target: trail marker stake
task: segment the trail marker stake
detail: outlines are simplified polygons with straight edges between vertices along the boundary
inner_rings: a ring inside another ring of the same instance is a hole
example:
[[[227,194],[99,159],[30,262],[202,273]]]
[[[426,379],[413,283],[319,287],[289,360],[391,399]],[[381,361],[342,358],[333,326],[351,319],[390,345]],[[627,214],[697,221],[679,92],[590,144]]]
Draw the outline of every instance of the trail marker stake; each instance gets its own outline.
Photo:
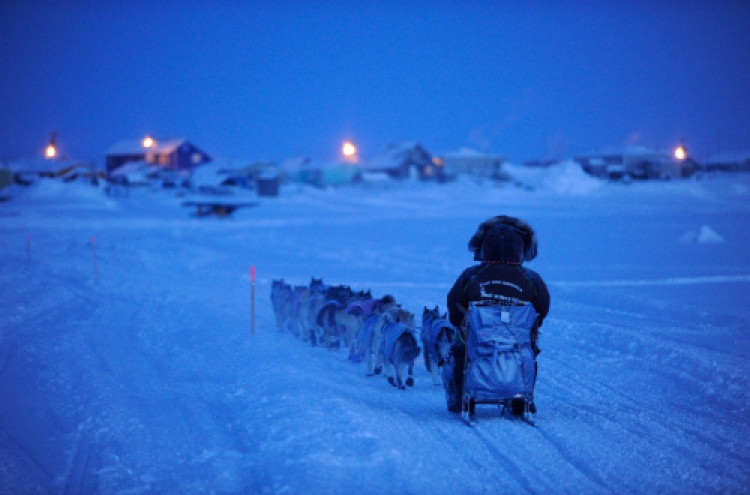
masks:
[[[254,334],[255,332],[255,266],[250,266],[251,290],[251,333]]]
[[[96,279],[97,280],[99,279],[98,268],[96,250],[96,240],[95,236],[92,236],[91,239],[93,257],[93,261]]]

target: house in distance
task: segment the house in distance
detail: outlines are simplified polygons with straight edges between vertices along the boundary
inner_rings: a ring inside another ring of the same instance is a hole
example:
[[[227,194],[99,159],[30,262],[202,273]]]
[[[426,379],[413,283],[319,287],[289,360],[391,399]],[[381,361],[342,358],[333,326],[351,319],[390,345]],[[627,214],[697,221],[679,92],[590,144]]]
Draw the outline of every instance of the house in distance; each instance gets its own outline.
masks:
[[[184,138],[158,141],[148,137],[141,140],[131,140],[121,141],[112,146],[106,153],[106,170],[108,174],[129,162],[142,162],[171,171],[190,171],[196,167],[211,161],[211,157]]]
[[[573,160],[579,163],[584,171],[596,177],[619,180],[644,179],[666,179],[692,176],[696,169],[696,163],[691,157],[679,155],[675,150],[675,154],[656,150],[640,145],[630,145],[628,146],[619,146],[605,147],[592,152],[576,156]]]
[[[364,171],[372,173],[383,173],[393,179],[404,179],[411,178],[421,180],[443,180],[445,176],[442,161],[434,160],[432,155],[419,143],[411,142],[392,142],[382,149],[373,159],[361,164]]]
[[[446,169],[455,174],[467,175],[482,178],[496,178],[500,176],[502,164],[506,160],[503,156],[487,153],[480,152],[473,149],[464,147],[456,151],[445,153],[440,157]]]

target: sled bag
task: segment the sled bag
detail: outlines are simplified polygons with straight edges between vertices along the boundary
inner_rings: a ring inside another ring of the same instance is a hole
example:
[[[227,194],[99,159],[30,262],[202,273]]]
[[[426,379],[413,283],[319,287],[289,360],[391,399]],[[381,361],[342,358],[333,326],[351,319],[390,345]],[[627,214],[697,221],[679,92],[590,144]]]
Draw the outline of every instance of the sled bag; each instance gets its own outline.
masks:
[[[467,351],[468,361],[466,367],[465,388],[464,393],[476,400],[502,400],[519,394],[526,395],[532,393],[534,380],[535,358],[531,345],[531,332],[538,314],[530,303],[518,303],[510,305],[471,303],[467,317]]]

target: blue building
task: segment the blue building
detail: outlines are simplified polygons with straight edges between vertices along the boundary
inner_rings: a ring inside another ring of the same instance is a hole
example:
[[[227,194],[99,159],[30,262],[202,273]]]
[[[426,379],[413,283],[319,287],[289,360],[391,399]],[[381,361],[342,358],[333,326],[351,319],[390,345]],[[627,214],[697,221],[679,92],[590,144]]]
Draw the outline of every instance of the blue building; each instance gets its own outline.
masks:
[[[210,156],[185,139],[175,139],[158,142],[147,138],[142,141],[132,140],[117,142],[106,154],[106,172],[110,173],[126,163],[133,162],[145,162],[172,171],[189,171],[198,166],[211,161]]]

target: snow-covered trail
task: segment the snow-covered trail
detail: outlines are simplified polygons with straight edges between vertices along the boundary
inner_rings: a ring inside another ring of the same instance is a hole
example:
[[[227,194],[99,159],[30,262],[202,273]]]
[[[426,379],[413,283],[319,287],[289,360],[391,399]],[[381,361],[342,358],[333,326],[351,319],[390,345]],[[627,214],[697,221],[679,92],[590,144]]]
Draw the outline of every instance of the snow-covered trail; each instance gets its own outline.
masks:
[[[223,220],[189,218],[167,200],[100,207],[94,200],[84,215],[39,207],[4,217],[0,235],[4,254],[0,285],[4,294],[0,365],[0,493],[162,493],[167,492],[352,493],[618,492],[747,492],[750,461],[748,407],[750,234],[744,231],[750,217],[747,195],[713,194],[710,189],[643,185],[580,197],[457,185],[378,191],[307,191],[282,197]],[[499,417],[494,409],[478,407],[478,427],[469,428],[445,410],[442,388],[434,387],[419,357],[414,388],[398,392],[381,377],[365,378],[364,365],[348,362],[345,353],[314,348],[276,330],[269,300],[271,279],[281,277],[300,285],[313,277],[389,294],[419,316],[424,305],[444,307],[446,290],[471,259],[465,245],[480,220],[503,212],[527,218],[540,232],[540,257],[532,267],[544,275],[552,293],[552,311],[542,330],[537,428]],[[710,245],[682,242],[680,237],[707,224],[725,237],[725,243]],[[256,334],[250,334],[250,264],[258,267]],[[28,264],[22,243],[24,232],[33,235],[32,261]],[[96,235],[99,279],[93,275],[91,235]]]

